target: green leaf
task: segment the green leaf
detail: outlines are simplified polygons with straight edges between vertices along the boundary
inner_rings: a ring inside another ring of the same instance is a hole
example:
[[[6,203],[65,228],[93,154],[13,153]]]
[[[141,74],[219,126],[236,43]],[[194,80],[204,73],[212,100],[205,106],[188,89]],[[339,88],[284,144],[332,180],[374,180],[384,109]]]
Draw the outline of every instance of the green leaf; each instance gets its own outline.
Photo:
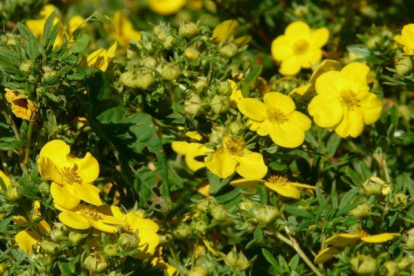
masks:
[[[209,193],[212,195],[215,194],[222,189],[225,185],[229,183],[232,177],[232,175],[224,179],[222,179],[217,176],[211,172],[209,171],[207,171],[207,175],[210,185]]]
[[[283,207],[284,211],[285,211],[293,215],[295,215],[308,218],[313,218],[313,215],[307,211],[293,206],[290,206],[286,205]]]
[[[20,23],[17,24],[18,28],[21,34],[24,38],[26,40],[27,46],[26,51],[28,55],[31,60],[35,61],[36,59],[40,54],[39,47],[40,47],[38,42],[32,32],[24,25]]]
[[[109,17],[102,13],[103,12],[98,11],[94,11],[92,15],[91,16],[92,19],[95,19],[103,23],[104,24],[109,26],[112,30],[113,31],[115,31],[114,27]]]
[[[273,256],[267,249],[263,248],[262,251],[263,255],[266,259],[272,266],[276,268],[278,267],[278,263],[276,259]]]
[[[397,130],[398,122],[398,109],[397,105],[393,105],[390,112],[390,123],[389,127],[387,131],[387,135],[389,139],[393,139],[396,128]]]
[[[371,55],[370,51],[365,45],[361,44],[354,44],[356,45],[351,45],[347,46],[347,49],[348,51],[353,53],[358,56],[366,58],[367,57]]]
[[[246,82],[250,84],[254,82],[260,75],[262,72],[263,66],[261,65],[254,65],[251,69],[251,71],[247,77],[246,78]]]

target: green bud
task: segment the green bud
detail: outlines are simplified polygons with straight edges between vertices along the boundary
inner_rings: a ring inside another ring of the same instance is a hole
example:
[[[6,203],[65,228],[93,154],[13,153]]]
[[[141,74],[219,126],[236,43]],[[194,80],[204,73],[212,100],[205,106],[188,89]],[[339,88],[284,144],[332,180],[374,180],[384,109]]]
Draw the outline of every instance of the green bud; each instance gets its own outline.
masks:
[[[108,266],[108,264],[103,255],[104,254],[98,253],[93,253],[86,257],[86,258],[83,264],[85,268],[86,268],[92,272],[101,272],[105,270]]]
[[[300,17],[305,17],[309,12],[309,8],[305,6],[304,6],[300,5],[302,6],[297,6],[293,12],[295,16]]]
[[[237,121],[233,121],[229,126],[229,129],[231,134],[236,136],[241,134],[244,130],[245,129],[244,124],[241,123]]]
[[[43,80],[47,80],[51,78],[56,75],[56,71],[51,68],[48,66],[43,66],[42,68],[44,72],[43,76]]]
[[[238,53],[238,47],[237,45],[233,43],[228,43],[230,44],[224,45],[224,46],[220,48],[219,53],[223,56],[229,58],[233,57],[234,56]]]
[[[21,63],[19,68],[20,70],[21,71],[28,74],[29,73],[30,73],[33,67],[34,63],[32,60],[26,60]]]
[[[187,22],[189,23],[182,23],[180,27],[179,28],[179,35],[182,37],[186,38],[190,38],[194,36],[199,33],[199,29],[197,25],[196,24],[192,22]]]
[[[409,230],[408,230],[403,237],[408,248],[410,249],[414,249],[414,228],[413,228]]]
[[[128,71],[121,74],[121,80],[123,84],[129,87],[135,88],[146,89],[154,83],[154,76],[149,72],[143,72],[137,73]]]
[[[223,221],[227,219],[228,218],[228,214],[226,209],[225,209],[223,205],[215,205],[210,211],[210,213],[215,220],[219,221]]]
[[[173,239],[174,238],[173,235],[169,234],[164,234],[166,235],[160,235],[159,238],[159,244],[162,245],[169,244]]]
[[[177,79],[181,74],[181,70],[180,70],[179,66],[178,66],[174,64],[165,64],[162,68],[161,72],[161,76],[165,79],[172,81]]]
[[[374,49],[380,44],[381,40],[382,40],[380,36],[376,35],[371,37],[366,41],[366,46],[370,49]]]
[[[349,210],[349,215],[350,214],[355,217],[358,218],[366,217],[371,215],[371,209],[369,204],[365,202],[359,205],[355,208],[350,211]]]
[[[180,239],[184,239],[188,237],[190,235],[191,231],[190,226],[185,223],[180,223],[177,228],[173,231],[173,235],[177,238]]]
[[[355,257],[352,257],[350,260],[351,268],[356,274],[361,275],[369,275],[374,274],[377,268],[377,261],[373,258],[369,256],[363,255],[359,255]]]
[[[175,44],[176,42],[176,38],[172,36],[168,36],[164,41],[163,46],[168,50],[172,48]]]
[[[191,225],[194,231],[199,232],[203,234],[205,234],[208,227],[208,223],[203,220],[196,220],[198,221],[193,220],[191,223]]]
[[[145,218],[145,211],[142,209],[138,209],[133,212],[134,214],[135,215],[141,218]]]
[[[55,228],[51,230],[50,235],[51,239],[56,242],[61,240],[65,235],[65,233],[62,228]]]
[[[413,265],[414,261],[414,257],[410,255],[409,255],[405,257],[397,264],[398,269],[401,270],[405,270]]]
[[[400,76],[404,76],[411,72],[413,68],[411,57],[407,56],[405,56],[401,58],[397,58],[395,64],[395,69],[398,75],[399,74]]]
[[[207,80],[207,78],[205,77],[198,77],[197,81],[193,84],[193,86],[195,89],[197,93],[201,93],[207,86],[208,85]]]
[[[151,57],[147,57],[143,59],[139,62],[140,65],[144,67],[145,65],[145,67],[154,68],[157,66],[157,62],[155,58]]]
[[[45,196],[50,194],[50,187],[49,183],[45,182],[47,181],[42,181],[42,182],[39,186],[39,190],[41,194]]]
[[[256,216],[257,220],[260,222],[266,223],[270,223],[274,221],[278,216],[280,213],[279,209],[277,207],[266,205],[262,205],[258,210]]]
[[[384,263],[384,267],[386,268],[387,274],[385,275],[389,276],[393,276],[397,274],[398,272],[398,268],[396,263],[392,261],[388,261]]]
[[[52,255],[56,254],[59,250],[59,244],[56,243],[51,241],[45,240],[43,240],[41,246],[42,250],[47,253]]]
[[[381,194],[381,193],[383,186],[385,183],[384,181],[377,177],[371,177],[364,183],[363,184],[361,193],[368,196],[374,195]]]
[[[193,61],[198,59],[200,54],[200,52],[196,49],[192,47],[188,47],[190,48],[185,49],[184,54],[189,60]]]
[[[408,196],[402,193],[398,193],[394,195],[394,205],[399,207],[403,207],[403,208],[407,206],[408,204]]]
[[[225,258],[225,263],[229,266],[236,267],[239,269],[243,271],[246,270],[249,266],[250,265],[249,262],[245,256],[242,252],[238,253],[237,253],[235,249],[234,249],[228,253]]]
[[[137,54],[136,52],[129,49],[127,49],[127,58],[129,59],[133,59],[137,58]]]
[[[122,233],[119,238],[118,241],[118,242],[125,251],[133,250],[134,249],[138,247],[138,241],[135,235],[131,235],[126,233]]]
[[[247,199],[243,199],[239,204],[239,209],[243,210],[244,211],[248,211],[246,212],[252,211],[254,207],[254,203],[251,200]]]
[[[206,198],[203,199],[199,201],[198,202],[196,206],[196,208],[202,212],[207,212],[210,207],[211,207],[210,204],[210,200]]]
[[[193,94],[185,100],[184,105],[184,109],[185,113],[192,116],[196,116],[201,108],[202,106],[202,101],[199,95],[195,94]]]
[[[7,190],[6,194],[9,199],[14,202],[15,201],[19,200],[21,197],[21,189],[22,188],[18,187],[10,186],[12,187],[8,187]]]
[[[159,25],[155,26],[153,30],[155,34],[156,34],[159,39],[164,41],[167,37],[170,32],[170,30],[167,26],[160,24],[162,25]]]
[[[218,114],[223,113],[229,110],[230,106],[230,104],[229,100],[227,96],[219,95],[215,95],[211,101],[210,102],[210,106],[215,113]]]
[[[83,234],[78,232],[72,231],[71,231],[68,236],[69,240],[72,244],[73,245],[75,246],[79,244],[79,243],[83,238]]]
[[[103,251],[106,257],[107,256],[112,257],[117,255],[118,254],[118,250],[116,245],[112,244],[109,244],[105,246]]]
[[[190,276],[206,276],[208,275],[208,271],[204,268],[200,266],[194,266],[188,273],[187,275]]]

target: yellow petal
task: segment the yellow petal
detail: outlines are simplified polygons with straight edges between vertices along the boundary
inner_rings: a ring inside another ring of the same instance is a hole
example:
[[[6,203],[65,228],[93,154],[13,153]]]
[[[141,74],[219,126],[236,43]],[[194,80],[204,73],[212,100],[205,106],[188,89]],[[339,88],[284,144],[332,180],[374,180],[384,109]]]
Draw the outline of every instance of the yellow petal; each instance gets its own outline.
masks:
[[[283,185],[279,185],[275,183],[268,182],[264,182],[265,186],[270,189],[285,197],[296,199],[300,199],[300,190],[295,187],[288,184],[288,183]]]
[[[239,163],[236,168],[236,172],[243,177],[247,179],[262,179],[267,173],[268,169],[264,162],[263,157],[260,153],[251,152],[245,149],[243,156],[237,156],[236,158]]]
[[[337,71],[341,70],[342,66],[340,62],[334,60],[326,59],[321,62],[321,63],[312,74],[311,78],[310,78],[309,82],[311,85],[315,85],[317,79],[324,73],[331,71]]]
[[[315,84],[315,88],[318,95],[330,96],[335,97],[339,97],[342,90],[343,89],[349,89],[349,87],[344,85],[349,83],[349,80],[346,79],[341,73],[342,72],[334,71],[329,71],[325,73],[324,73],[319,77],[317,79]]]
[[[308,106],[309,115],[313,116],[314,121],[317,125],[321,127],[330,128],[335,126],[339,124],[343,118],[344,114],[344,109],[341,104],[338,98],[328,95],[318,95],[313,98]]]
[[[265,104],[260,101],[256,99],[250,98],[242,98],[244,99],[240,99],[237,105],[238,108],[242,114],[256,121],[263,121],[266,117],[267,116]]]
[[[154,254],[155,250],[159,243],[159,235],[153,231],[152,231],[145,229],[141,229],[138,233],[139,240],[139,244],[138,247],[142,251],[133,256],[142,259],[143,259],[151,257]]]
[[[0,171],[0,177],[3,181],[6,187],[10,187],[11,186],[11,182],[8,176],[6,175],[5,174],[3,171]],[[0,185],[0,189],[1,191],[1,187]]]
[[[39,156],[38,163],[38,169],[40,174],[43,179],[55,181],[59,183],[63,183],[63,181],[60,173],[58,168],[49,158],[45,157]]]
[[[287,36],[283,35],[278,37],[272,42],[271,48],[271,52],[274,59],[278,61],[282,61],[287,59],[291,57],[294,53],[293,50],[293,42],[291,38]]]
[[[88,152],[85,156],[84,158],[68,157],[68,161],[77,165],[77,173],[81,179],[83,184],[84,183],[90,183],[94,181],[98,178],[99,174],[99,164],[97,160]]]
[[[75,212],[69,211],[62,211],[58,216],[59,220],[64,224],[72,228],[77,229],[87,229],[91,227],[91,223],[90,220],[83,216]]]
[[[264,95],[263,100],[265,105],[268,110],[275,109],[283,113],[285,116],[295,111],[296,106],[292,98],[279,92],[269,92]],[[258,119],[252,118],[256,121]]]
[[[201,144],[195,143],[190,143],[188,146],[188,153],[185,157],[185,159],[186,163],[190,170],[195,171],[205,167],[205,166],[204,162],[199,161],[194,158],[198,157],[203,156],[210,152],[214,151],[213,150],[208,148]]]
[[[279,70],[280,73],[287,76],[294,75],[298,74],[301,69],[301,59],[300,59],[296,56],[292,56],[282,61],[281,66]]]
[[[236,168],[236,166],[238,163],[228,152],[223,150],[223,148],[220,148],[215,152],[211,154],[207,157],[205,159],[205,164],[208,169],[213,173],[220,177],[220,178],[224,178],[228,177],[234,173]]]
[[[44,157],[50,159],[50,160],[55,166],[59,165],[58,169],[65,166],[69,166],[71,164],[68,164],[67,157],[69,155],[70,151],[70,147],[64,141],[60,140],[53,140],[48,142],[48,143],[44,145],[39,154],[39,157]]]
[[[316,189],[316,187],[315,186],[299,183],[293,182],[289,182],[289,186],[290,185],[294,187],[306,189]]]
[[[44,220],[41,220],[38,225],[39,229],[42,234],[49,234],[51,230],[51,228],[49,224]]]
[[[252,130],[256,130],[258,135],[263,136],[267,136],[272,132],[274,131],[274,124],[268,120],[264,120],[263,122],[259,123],[255,123],[255,122],[250,120],[250,129]]]
[[[262,183],[265,181],[257,180],[243,179],[239,179],[237,180],[231,181],[230,184],[234,186],[239,187],[250,189],[254,189],[259,185],[257,184]]]
[[[93,185],[89,184],[83,184],[73,183],[73,190],[78,198],[90,204],[98,206],[102,205],[102,203],[101,199],[99,195],[100,191],[100,189]]]
[[[237,84],[237,83],[233,82],[235,81],[230,80],[226,80],[230,83],[231,89],[230,102],[235,105],[237,105],[237,104],[243,97],[242,93],[240,89]]]
[[[328,42],[329,36],[329,30],[326,28],[318,28],[320,29],[312,30],[311,35],[311,43],[313,47],[321,48],[323,46]]]
[[[226,40],[230,37],[235,35],[239,26],[239,25],[238,21],[234,20],[226,20],[217,25],[213,30],[212,39],[215,42],[221,42]]]
[[[124,221],[126,222],[127,220],[127,215],[122,212],[121,209],[117,206],[111,205],[110,208],[112,213],[114,217]]]
[[[345,247],[349,245],[351,245],[357,242],[361,237],[362,236],[361,233],[357,232],[358,233],[343,233],[335,235],[325,240],[325,244],[334,246],[339,247]]]
[[[366,64],[357,62],[352,62],[344,67],[341,71],[341,74],[351,81],[351,82],[359,84],[361,86],[367,86],[367,76],[370,70],[370,69]]]
[[[322,57],[322,50],[320,49],[314,49],[308,51],[302,60],[301,65],[302,68],[310,68],[317,64],[321,59]]]
[[[140,217],[136,215],[132,212],[129,212],[127,215],[127,220],[129,225],[135,230],[140,230],[145,229],[149,231],[157,232],[159,229],[159,225],[155,222],[150,219],[145,219]]]
[[[304,22],[297,21],[288,25],[285,31],[285,35],[289,36],[300,37],[310,36],[311,34],[311,30],[309,26],[309,25]]]
[[[186,0],[149,0],[148,2],[150,9],[159,14],[165,16],[171,15],[178,12],[186,3]]]
[[[360,101],[360,110],[362,114],[363,118],[365,124],[369,125],[375,123],[380,117],[382,110],[382,101],[375,94],[371,93],[361,93],[357,96]]]
[[[171,144],[172,149],[177,153],[182,155],[186,155],[188,151],[188,145],[190,144],[184,141],[173,141]]]
[[[300,112],[296,111],[295,111],[289,115],[288,120],[290,123],[294,124],[301,129],[305,131],[309,130],[311,127],[312,122],[311,121],[307,116]]]
[[[281,124],[274,124],[273,132],[270,133],[270,136],[274,143],[277,145],[288,148],[294,148],[300,146],[304,142],[305,136],[305,131],[296,125],[288,121]]]
[[[344,110],[344,115],[342,120],[339,124],[335,129],[335,131],[340,137],[345,138],[349,136],[354,137],[354,138],[359,136],[362,132],[364,127],[364,123],[363,119],[362,114],[359,109],[352,110],[348,110],[346,107]]]
[[[401,235],[397,233],[384,233],[382,234],[375,235],[369,236],[365,236],[361,238],[362,241],[368,243],[384,243],[395,238],[396,237],[400,237]]]
[[[16,234],[15,239],[16,242],[19,247],[20,248],[27,254],[31,254],[32,250],[32,247],[40,240],[40,236],[34,232],[30,231],[26,231],[24,230]]]
[[[107,52],[108,58],[112,58],[115,57],[115,52],[117,48],[117,42],[114,42],[112,46],[109,48]]]
[[[203,137],[204,136],[200,135],[197,131],[187,131],[185,134],[186,137],[199,141],[201,141]]]
[[[339,250],[334,247],[329,247],[320,251],[315,258],[314,261],[315,264],[321,264],[333,258],[334,256],[335,255],[339,253]]]
[[[85,20],[82,16],[74,15],[76,16],[71,17],[69,21],[69,33],[72,34],[77,29],[81,27]]]
[[[52,183],[50,189],[50,191],[55,203],[61,206],[66,209],[70,210],[75,208],[79,205],[80,201],[80,199],[76,196],[75,196],[67,185],[62,186],[53,182]]]
[[[118,230],[115,226],[106,224],[102,221],[98,220],[91,220],[90,223],[90,225],[94,228],[104,232],[111,233],[116,233]],[[79,229],[81,228],[77,228],[75,229]]]

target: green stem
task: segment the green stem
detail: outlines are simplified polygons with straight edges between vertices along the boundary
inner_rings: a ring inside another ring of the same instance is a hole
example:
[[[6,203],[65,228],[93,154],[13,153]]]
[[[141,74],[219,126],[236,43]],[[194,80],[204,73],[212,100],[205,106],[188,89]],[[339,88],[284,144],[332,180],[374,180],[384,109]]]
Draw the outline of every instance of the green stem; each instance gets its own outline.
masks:
[[[26,147],[24,161],[24,165],[27,165],[29,159],[31,144],[32,133],[33,131],[34,120],[33,120],[29,122],[28,130],[27,132]]]
[[[303,260],[311,269],[317,276],[324,276],[313,263],[306,255],[300,247],[295,239],[292,237],[289,239],[277,232],[275,234],[278,239],[292,247],[299,255]]]
[[[13,131],[15,135],[17,140],[19,141],[21,140],[19,132],[15,123],[12,118],[8,115],[6,111],[2,110],[1,113],[4,117],[7,123],[9,124]]]

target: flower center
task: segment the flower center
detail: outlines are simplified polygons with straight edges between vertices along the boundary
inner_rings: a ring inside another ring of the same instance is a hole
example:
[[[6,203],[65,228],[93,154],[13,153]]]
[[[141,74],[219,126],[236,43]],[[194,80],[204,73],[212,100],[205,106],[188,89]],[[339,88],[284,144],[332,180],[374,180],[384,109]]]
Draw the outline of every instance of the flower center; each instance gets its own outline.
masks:
[[[104,57],[100,56],[96,59],[96,60],[92,66],[93,67],[98,68],[98,69],[103,65],[104,61]]]
[[[354,110],[357,107],[359,107],[360,100],[358,99],[356,95],[352,90],[348,89],[345,89],[340,92],[340,101],[342,105],[346,107],[350,110]]]
[[[93,207],[89,206],[81,205],[77,207],[79,208],[79,210],[82,214],[84,216],[92,220],[98,220],[102,218],[101,214]]]
[[[273,183],[277,185],[282,186],[284,185],[289,181],[288,178],[287,178],[283,176],[277,175],[273,175],[269,177],[267,181],[271,183]]]
[[[303,39],[299,39],[301,40],[297,40],[293,46],[293,48],[295,55],[302,55],[306,53],[308,51],[309,47],[309,42]]]
[[[82,180],[77,171],[78,168],[76,164],[75,164],[73,168],[65,167],[63,167],[63,168],[60,174],[61,174],[64,183],[69,184],[75,183],[82,184]]]
[[[245,142],[243,137],[241,136],[239,136],[229,140],[226,142],[226,146],[228,150],[232,155],[236,155],[241,156],[243,155],[243,151],[245,146]]]
[[[274,122],[280,124],[281,124],[288,120],[287,119],[286,115],[281,111],[278,109],[269,109],[267,110],[268,116],[269,121]]]
[[[133,229],[129,223],[125,223],[125,224],[121,226],[121,229],[125,232],[132,233],[134,232]]]

